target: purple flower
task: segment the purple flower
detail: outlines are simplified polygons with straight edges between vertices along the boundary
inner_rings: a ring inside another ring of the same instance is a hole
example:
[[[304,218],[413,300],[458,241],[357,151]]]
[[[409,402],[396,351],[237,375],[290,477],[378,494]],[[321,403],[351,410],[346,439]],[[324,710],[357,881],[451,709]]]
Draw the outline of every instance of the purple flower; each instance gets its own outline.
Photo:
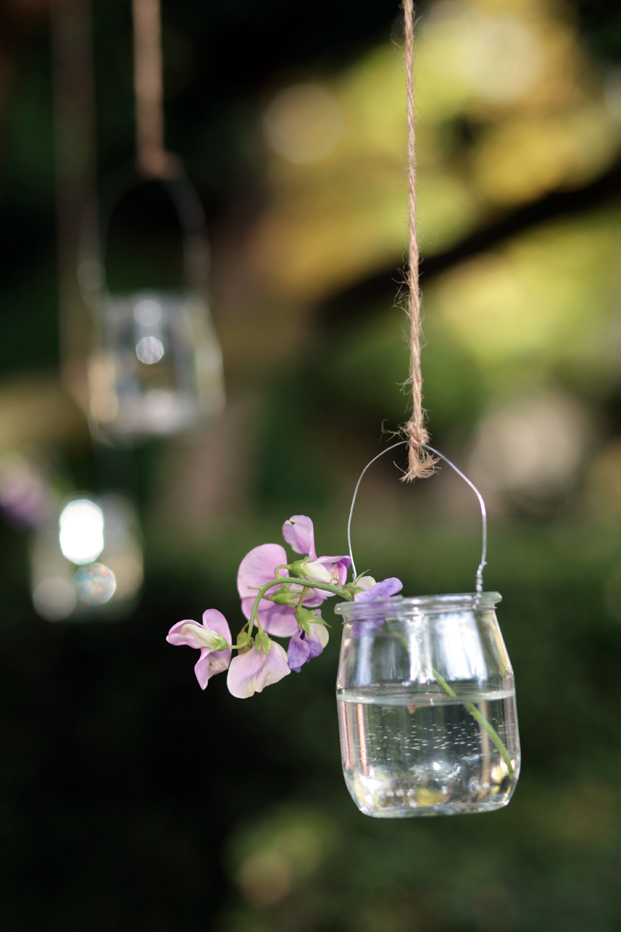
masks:
[[[194,668],[197,679],[201,688],[205,689],[211,676],[228,669],[231,656],[231,649],[221,647],[225,643],[231,643],[231,636],[228,624],[224,616],[217,610],[211,609],[204,612],[201,624],[191,620],[185,620],[173,625],[166,638],[167,642],[175,646],[186,645],[200,650],[200,656]]]
[[[390,577],[377,582],[370,576],[366,576],[359,579],[355,585],[363,587],[363,591],[357,593],[354,597],[354,601],[359,602],[386,599],[396,594],[402,590],[403,584],[397,577]]]
[[[313,560],[316,559],[316,554],[314,542],[314,529],[312,520],[308,516],[300,515],[295,515],[284,523],[282,530],[283,536],[285,540],[297,554],[311,555]]]
[[[248,698],[256,692],[261,692],[267,686],[277,682],[290,673],[287,656],[281,645],[271,640],[267,648],[254,646],[247,651],[233,658],[230,665],[227,680],[227,686],[232,695],[238,698]]]
[[[301,571],[310,584],[314,581],[330,584],[336,578],[343,586],[347,579],[347,571],[351,561],[348,556],[329,556],[317,557],[315,548],[313,522],[308,516],[295,515],[283,525],[283,536],[295,551],[308,558],[303,564]],[[244,615],[249,620],[258,589],[277,575],[277,568],[288,564],[288,558],[283,546],[276,544],[264,544],[253,549],[243,559],[239,568],[237,582]],[[295,607],[302,589],[300,584],[293,583],[288,586],[292,604],[277,604],[264,597],[259,601],[258,616],[262,626],[267,633],[283,637],[295,635],[298,626],[295,617]],[[303,601],[303,605],[308,608],[318,607],[327,597],[334,594],[322,590],[310,588]],[[289,573],[288,569],[278,569],[278,574],[285,580]],[[274,595],[279,591],[275,586],[265,594]]]
[[[306,632],[303,628],[299,628],[295,635],[290,640],[287,654],[289,669],[299,673],[303,665],[311,659],[319,656],[329,641],[329,634],[325,625],[311,622],[309,626],[310,634]]]
[[[253,549],[243,558],[238,571],[237,583],[244,616],[249,620],[258,589],[264,584],[276,576],[276,568],[287,563],[288,559],[283,547],[276,544],[264,544]],[[293,635],[297,629],[294,607],[282,604],[277,604],[261,598],[258,608],[258,614],[262,627],[270,634],[284,637]],[[288,570],[282,569],[277,572],[284,577],[289,575]],[[277,590],[276,585],[269,593],[274,594]]]
[[[311,581],[330,583],[335,579],[342,585],[346,584],[348,568],[351,564],[351,558],[347,556],[327,556],[317,557],[314,540],[314,529],[312,520],[308,516],[300,515],[294,515],[284,523],[282,531],[285,541],[297,552],[310,558],[304,564],[304,575]],[[317,600],[312,603],[305,601],[304,605],[317,605],[334,594],[323,590],[315,590]]]
[[[356,587],[362,587],[363,591],[357,593],[354,597],[354,602],[370,603],[387,599],[401,591],[403,584],[398,578],[390,577],[378,582],[371,576],[365,576],[356,580]],[[378,607],[373,608],[372,603],[366,611],[363,619],[352,621],[350,631],[353,637],[371,636],[379,632],[383,626],[385,621],[384,610]]]

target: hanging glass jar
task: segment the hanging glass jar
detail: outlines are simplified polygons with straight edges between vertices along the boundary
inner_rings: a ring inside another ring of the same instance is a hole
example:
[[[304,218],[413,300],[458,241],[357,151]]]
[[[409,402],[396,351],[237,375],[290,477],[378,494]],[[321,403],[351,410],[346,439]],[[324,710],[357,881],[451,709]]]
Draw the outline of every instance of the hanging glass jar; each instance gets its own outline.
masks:
[[[360,811],[370,816],[388,818],[480,812],[498,809],[508,804],[520,773],[520,751],[513,672],[494,610],[501,597],[497,592],[483,592],[482,574],[486,561],[486,516],[483,500],[470,481],[443,455],[431,450],[451,465],[478,494],[483,517],[483,549],[475,593],[424,596],[412,598],[393,597],[385,600],[342,602],[334,610],[343,616],[343,635],[337,681],[337,694],[343,769],[347,787]]]
[[[203,210],[198,195],[186,176],[176,167],[173,177],[141,178],[133,167],[115,176],[102,188],[102,221],[97,225],[92,210],[87,217],[79,273],[85,296],[95,315],[95,344],[88,365],[90,423],[96,438],[115,443],[126,443],[141,438],[170,435],[191,429],[222,411],[224,398],[221,350],[211,320],[205,290],[209,254]],[[178,218],[183,238],[184,286],[178,290],[145,289],[123,294],[112,294],[107,287],[105,270],[107,229],[111,214],[120,201],[140,185],[148,183],[161,185],[169,195]]]

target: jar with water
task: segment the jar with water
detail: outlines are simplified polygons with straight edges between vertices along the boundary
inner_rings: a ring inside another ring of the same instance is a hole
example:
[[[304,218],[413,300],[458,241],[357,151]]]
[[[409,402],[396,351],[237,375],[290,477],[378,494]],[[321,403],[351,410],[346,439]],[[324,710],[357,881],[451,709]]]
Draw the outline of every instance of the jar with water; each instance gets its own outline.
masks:
[[[520,751],[513,672],[494,609],[501,597],[497,592],[483,592],[482,577],[486,554],[486,518],[483,500],[471,482],[457,470],[479,496],[483,519],[483,552],[474,593],[391,598],[383,600],[343,602],[334,608],[344,620],[337,684],[341,753],[346,786],[362,813],[379,818],[398,818],[492,811],[508,805],[520,772]],[[442,454],[432,451],[454,467]]]

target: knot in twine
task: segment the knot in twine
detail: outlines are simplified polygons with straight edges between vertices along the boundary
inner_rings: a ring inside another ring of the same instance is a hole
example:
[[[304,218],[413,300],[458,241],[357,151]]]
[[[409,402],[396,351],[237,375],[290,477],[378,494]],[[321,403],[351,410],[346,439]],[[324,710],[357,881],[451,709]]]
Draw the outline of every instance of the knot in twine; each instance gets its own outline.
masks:
[[[411,481],[417,478],[425,478],[433,474],[437,461],[424,446],[429,441],[428,433],[424,425],[420,338],[421,324],[421,300],[419,284],[419,252],[416,225],[416,162],[414,84],[413,68],[414,58],[414,21],[413,0],[403,0],[405,31],[405,60],[407,103],[408,198],[409,204],[408,224],[409,234],[409,268],[407,277],[408,291],[408,315],[410,319],[410,347],[411,369],[409,381],[412,387],[412,416],[402,430],[404,435],[409,441],[407,471],[403,477],[403,481]]]

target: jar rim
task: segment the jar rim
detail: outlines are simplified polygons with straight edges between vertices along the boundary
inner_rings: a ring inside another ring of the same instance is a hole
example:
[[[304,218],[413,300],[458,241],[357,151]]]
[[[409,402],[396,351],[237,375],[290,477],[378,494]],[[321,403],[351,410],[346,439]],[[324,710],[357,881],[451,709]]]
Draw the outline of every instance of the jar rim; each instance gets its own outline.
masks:
[[[503,597],[497,592],[483,592],[481,593],[456,593],[410,597],[394,596],[387,599],[370,600],[355,602],[349,601],[341,602],[334,606],[334,612],[344,616],[344,623],[353,620],[364,620],[365,617],[397,611],[400,615],[415,616],[423,614],[441,613],[458,609],[483,610],[493,608]]]

